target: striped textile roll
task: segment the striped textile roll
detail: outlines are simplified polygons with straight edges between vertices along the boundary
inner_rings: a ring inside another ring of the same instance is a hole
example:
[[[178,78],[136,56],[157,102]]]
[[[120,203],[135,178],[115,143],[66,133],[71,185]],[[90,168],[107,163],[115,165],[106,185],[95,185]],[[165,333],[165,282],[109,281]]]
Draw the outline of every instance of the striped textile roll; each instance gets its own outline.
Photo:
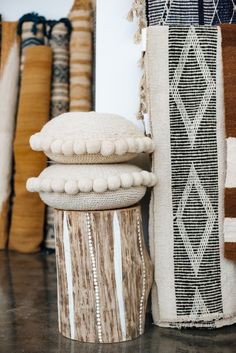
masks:
[[[235,60],[236,54],[236,27],[229,25],[221,25],[222,35],[222,47],[223,61],[224,83],[225,114],[226,137],[227,151],[227,167],[225,189],[225,220],[224,224],[225,242],[225,256],[230,259],[236,260],[236,119],[235,115],[236,109],[236,64]]]
[[[53,67],[52,76],[51,99],[51,112],[50,116],[53,118],[69,110],[69,43],[71,31],[72,30],[70,22],[68,19],[65,18],[58,21],[49,21],[50,29],[48,35],[49,41],[49,45],[52,49],[53,53]]]
[[[90,0],[76,0],[69,15],[73,28],[70,43],[70,111],[90,111],[92,108],[92,31],[92,6]]]
[[[9,221],[9,200],[11,192],[12,164],[13,144],[13,139],[15,127],[15,119],[17,106],[19,71],[19,59],[20,61],[19,52],[19,41],[16,34],[17,22],[2,22],[2,44],[1,57],[0,80],[0,149],[1,153],[0,164],[0,249],[4,249],[7,244]]]
[[[31,46],[40,45],[44,45],[45,43],[45,23],[46,21],[44,17],[39,15],[35,13],[30,13],[23,16],[19,19],[17,31],[18,33],[21,37],[21,72],[23,71],[25,52],[26,48]]]
[[[159,24],[160,25],[166,24],[167,25],[214,25],[222,23],[236,23],[236,6],[235,0],[146,0],[146,14],[149,27],[150,26]]]
[[[16,133],[14,143],[15,172],[14,183],[15,194],[9,240],[9,248],[21,252],[29,253],[38,251],[43,238],[44,228],[44,213],[45,209],[44,205],[36,194],[29,194],[26,190],[25,184],[29,175],[38,175],[47,164],[46,157],[42,154],[37,155],[30,149],[29,142],[30,136],[40,130],[49,118],[50,102],[51,75],[52,59],[52,49],[46,46],[33,46],[25,50],[25,63],[22,76],[17,119]]]
[[[58,21],[48,21],[49,32],[48,30],[49,46],[52,48],[53,54],[52,85],[51,86],[51,108],[50,117],[53,118],[63,113],[68,112],[69,108],[69,43],[71,31],[72,29],[70,21],[66,18],[64,18]],[[51,249],[55,249],[54,223],[53,216],[53,209],[48,206],[47,211],[45,234],[45,244],[46,248]]]
[[[225,149],[223,79],[221,45],[221,27],[194,26],[186,27],[151,26],[147,30],[146,70],[152,133],[157,152],[153,156],[153,170],[159,180],[154,188],[150,210],[150,249],[155,268],[155,283],[152,294],[152,310],[155,324],[165,327],[183,327],[216,328],[236,322],[236,265],[224,258],[224,198],[225,176]]]

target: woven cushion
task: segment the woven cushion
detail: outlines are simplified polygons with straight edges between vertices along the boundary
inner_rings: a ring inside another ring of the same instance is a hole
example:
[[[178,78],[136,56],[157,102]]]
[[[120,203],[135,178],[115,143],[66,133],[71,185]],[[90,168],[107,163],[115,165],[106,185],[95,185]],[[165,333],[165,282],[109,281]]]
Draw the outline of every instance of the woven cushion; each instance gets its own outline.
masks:
[[[126,119],[117,115],[107,114],[101,114],[93,112],[85,113],[76,113],[65,113],[47,123],[40,132],[32,136],[30,140],[31,148],[36,151],[44,151],[49,158],[59,163],[80,164],[113,163],[128,161],[137,155],[138,153],[145,152],[151,153],[153,150],[153,143],[151,139],[144,136],[142,132],[132,123]]]
[[[27,182],[27,190],[31,192],[39,192],[41,199],[48,205],[57,209],[72,210],[93,210],[112,209],[126,207],[135,204],[144,196],[147,186],[153,186],[156,180],[155,175],[132,165],[124,164],[117,165],[111,164],[109,165],[53,165],[45,169],[38,178],[30,178]]]

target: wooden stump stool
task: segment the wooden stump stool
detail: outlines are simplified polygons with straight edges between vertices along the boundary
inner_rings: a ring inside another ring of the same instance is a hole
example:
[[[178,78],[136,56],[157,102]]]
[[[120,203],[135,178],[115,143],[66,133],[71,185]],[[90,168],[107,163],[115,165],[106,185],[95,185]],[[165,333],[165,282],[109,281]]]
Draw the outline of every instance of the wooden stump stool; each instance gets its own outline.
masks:
[[[153,279],[153,268],[144,242],[140,206],[130,208],[104,211],[67,211],[55,210],[56,253],[58,278],[58,302],[59,330],[65,337],[84,342],[91,342],[108,343],[125,341],[137,338],[144,333],[146,305]]]

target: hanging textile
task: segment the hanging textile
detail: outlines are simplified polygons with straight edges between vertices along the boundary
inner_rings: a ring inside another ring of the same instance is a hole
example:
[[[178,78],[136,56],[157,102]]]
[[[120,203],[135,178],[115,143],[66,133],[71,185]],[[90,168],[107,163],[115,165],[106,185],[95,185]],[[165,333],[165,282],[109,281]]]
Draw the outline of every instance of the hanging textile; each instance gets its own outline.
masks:
[[[49,118],[51,78],[52,54],[51,48],[44,46],[33,46],[25,50],[25,63],[21,83],[17,121],[16,134],[14,144],[15,172],[14,185],[15,193],[9,241],[9,248],[15,250],[26,253],[38,251],[43,238],[44,222],[44,205],[36,194],[29,194],[26,190],[26,181],[29,175],[38,175],[42,169],[46,167],[46,157],[42,154],[36,155],[30,148],[29,143],[29,139],[31,135],[39,131]]]
[[[235,299],[236,287],[236,264],[224,259],[224,237],[223,233],[225,168],[224,162],[225,150],[222,61],[220,27],[183,27],[153,26],[147,29],[146,69],[149,106],[153,137],[156,147],[153,157],[153,171],[157,174],[158,182],[153,191],[150,209],[150,249],[155,268],[155,283],[152,295],[152,310],[155,324],[168,327],[193,327],[216,328],[236,322],[236,303]]]
[[[49,32],[48,30],[49,46],[52,48],[53,54],[52,85],[51,86],[51,108],[50,117],[53,118],[63,113],[68,112],[69,108],[69,46],[70,36],[72,28],[69,20],[65,18],[58,21],[48,21]],[[53,249],[55,248],[54,225],[54,218],[53,214],[54,212],[52,208],[48,207],[47,210],[45,240],[45,244],[46,248]]]
[[[230,259],[236,260],[236,119],[235,115],[236,109],[236,63],[235,59],[236,55],[236,27],[229,25],[221,25],[222,35],[222,47],[223,61],[224,83],[225,116],[226,139],[227,151],[227,165],[225,189],[225,220],[224,224],[225,244],[225,256]]]
[[[19,43],[16,32],[17,22],[2,22],[2,38],[1,57],[0,80],[0,149],[1,153],[0,164],[0,249],[4,249],[7,244],[9,221],[9,202],[11,191],[12,164],[13,146],[13,140],[15,125],[15,119],[17,104],[19,72]]]
[[[90,111],[92,108],[92,7],[91,0],[76,0],[69,15],[73,29],[71,34],[70,47],[70,111]]]
[[[159,24],[160,25],[214,25],[222,23],[236,23],[236,6],[235,0],[146,0],[146,14],[149,27],[150,26]]]
[[[39,15],[35,13],[28,13],[20,18],[18,24],[17,32],[21,37],[21,71],[23,70],[25,53],[26,48],[37,45],[44,45],[45,43],[45,36],[46,24],[45,26],[46,21],[44,17]]]

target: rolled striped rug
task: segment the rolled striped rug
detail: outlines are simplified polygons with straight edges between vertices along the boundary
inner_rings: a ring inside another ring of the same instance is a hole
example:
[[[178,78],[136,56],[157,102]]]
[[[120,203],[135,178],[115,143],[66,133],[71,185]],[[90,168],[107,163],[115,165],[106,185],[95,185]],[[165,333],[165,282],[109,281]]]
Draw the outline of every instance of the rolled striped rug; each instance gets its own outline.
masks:
[[[58,21],[48,21],[48,25],[49,29],[48,33],[49,45],[52,49],[53,53],[52,84],[51,85],[51,97],[50,118],[53,118],[61,114],[69,111],[69,46],[70,36],[72,28],[69,19],[64,18]],[[52,249],[56,248],[55,247],[54,224],[53,209],[49,207],[47,209],[47,213],[45,231],[45,244],[46,248]]]
[[[11,186],[13,156],[13,139],[15,128],[15,121],[17,105],[19,73],[19,62],[20,58],[19,47],[19,41],[16,34],[17,22],[2,22],[2,38],[1,57],[0,80],[0,149],[1,153],[0,164],[0,249],[4,249],[7,245],[9,222],[9,202],[11,191],[12,193]]]
[[[70,111],[90,111],[92,108],[92,37],[93,30],[92,21],[92,7],[91,0],[76,0],[69,15],[73,29],[71,34],[70,47]]]
[[[155,268],[155,283],[152,294],[152,309],[155,324],[165,327],[185,327],[214,328],[236,323],[236,264],[224,258],[224,198],[225,176],[225,146],[221,32],[221,28],[203,26],[195,27],[150,26],[147,31],[146,71],[150,113],[153,137],[156,147],[153,157],[153,169],[159,180],[154,188],[150,210],[150,249]]]
[[[21,71],[23,70],[25,54],[25,51],[27,47],[38,45],[44,45],[45,43],[45,36],[46,24],[45,26],[46,21],[44,17],[39,15],[35,13],[28,13],[21,17],[18,22],[17,32],[21,37]]]
[[[25,63],[21,83],[15,140],[14,145],[15,172],[14,183],[15,194],[9,240],[9,248],[21,252],[28,253],[38,251],[43,240],[44,230],[44,213],[45,209],[44,205],[36,194],[29,194],[26,190],[25,184],[29,175],[38,175],[47,164],[46,157],[42,154],[35,156],[34,152],[30,149],[29,142],[30,136],[40,130],[49,118],[50,106],[51,73],[52,61],[52,49],[46,46],[33,46],[25,50]]]
[[[69,110],[69,43],[71,31],[72,29],[70,21],[66,18],[64,18],[58,21],[48,21],[49,28],[48,37],[49,46],[52,48],[53,56],[52,86],[51,89],[51,118],[59,115]]]
[[[214,25],[224,23],[236,23],[236,5],[235,0],[146,0],[146,14],[149,27],[150,26],[159,24],[160,25],[166,24],[167,25]]]
[[[223,69],[224,75],[224,88],[225,110],[225,118],[227,153],[227,167],[225,189],[225,220],[224,224],[225,242],[225,256],[230,259],[236,260],[236,119],[235,115],[236,109],[236,64],[235,60],[236,54],[236,26],[226,25],[221,25],[222,37]]]

